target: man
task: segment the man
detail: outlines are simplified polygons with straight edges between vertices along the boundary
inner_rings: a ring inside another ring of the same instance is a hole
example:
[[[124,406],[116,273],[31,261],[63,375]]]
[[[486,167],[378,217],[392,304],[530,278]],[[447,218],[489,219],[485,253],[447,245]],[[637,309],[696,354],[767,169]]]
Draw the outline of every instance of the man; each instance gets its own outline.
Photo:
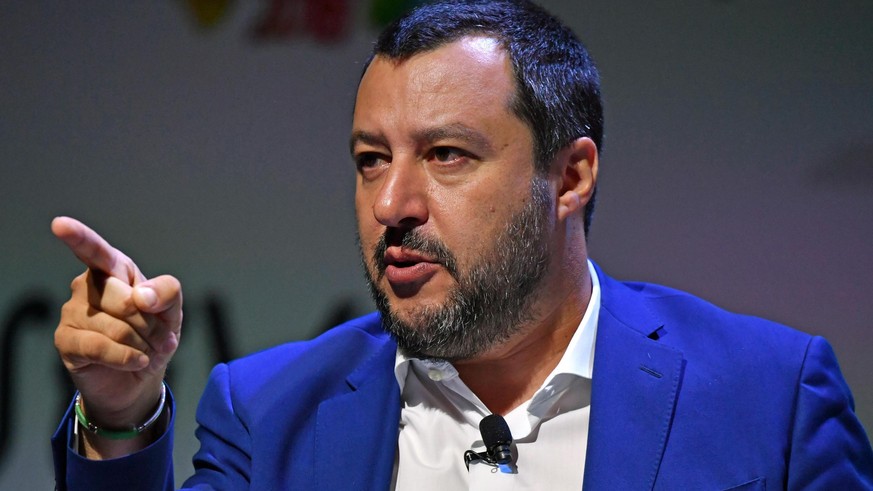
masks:
[[[588,261],[586,237],[592,214],[602,135],[602,120],[597,73],[576,36],[543,11],[525,2],[439,3],[408,14],[383,32],[359,84],[349,147],[357,167],[356,210],[363,265],[379,312],[336,327],[316,340],[281,346],[214,369],[198,410],[200,450],[194,457],[196,473],[183,486],[193,489],[493,489],[794,489],[870,489],[873,485],[873,451],[852,409],[852,399],[826,341],[766,321],[730,314],[686,294],[658,286],[617,283]],[[179,282],[169,276],[145,279],[133,262],[79,222],[59,217],[52,229],[89,268],[74,282],[56,334],[56,345],[81,394],[53,439],[59,489],[171,489],[172,399],[162,385],[164,370],[179,342],[182,300]],[[491,413],[504,416],[514,439],[510,464],[497,469],[477,424]]]

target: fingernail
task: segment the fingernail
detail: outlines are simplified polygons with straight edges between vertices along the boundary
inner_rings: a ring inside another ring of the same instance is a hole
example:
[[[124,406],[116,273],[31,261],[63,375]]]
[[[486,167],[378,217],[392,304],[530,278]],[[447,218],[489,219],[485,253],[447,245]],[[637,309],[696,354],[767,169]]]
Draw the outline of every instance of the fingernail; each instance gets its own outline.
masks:
[[[148,307],[152,307],[156,305],[158,300],[156,293],[153,289],[146,287],[138,287],[137,290],[144,304]]]

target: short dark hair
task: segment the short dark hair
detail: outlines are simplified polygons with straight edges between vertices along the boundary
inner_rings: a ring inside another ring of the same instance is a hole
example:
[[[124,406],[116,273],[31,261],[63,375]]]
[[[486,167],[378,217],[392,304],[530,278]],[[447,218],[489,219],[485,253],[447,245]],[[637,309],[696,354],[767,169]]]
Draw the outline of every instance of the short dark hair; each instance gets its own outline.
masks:
[[[588,136],[601,150],[603,142],[603,113],[598,73],[586,49],[573,32],[545,10],[527,0],[442,0],[420,6],[392,23],[380,35],[364,70],[376,55],[401,61],[419,53],[433,50],[467,36],[483,35],[496,39],[508,53],[513,69],[517,90],[509,108],[530,128],[533,138],[535,167],[540,172],[546,172],[550,163],[558,152],[575,139]],[[593,214],[595,197],[593,192],[584,212],[584,229],[586,238]]]

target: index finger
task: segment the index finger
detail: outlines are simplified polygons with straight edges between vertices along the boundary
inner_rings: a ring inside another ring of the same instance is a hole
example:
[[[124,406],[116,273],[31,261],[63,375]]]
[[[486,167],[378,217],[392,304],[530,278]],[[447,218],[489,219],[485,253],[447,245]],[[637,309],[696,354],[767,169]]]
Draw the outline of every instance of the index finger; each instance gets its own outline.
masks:
[[[98,234],[78,220],[68,217],[56,217],[52,222],[51,227],[53,234],[66,244],[76,257],[90,269],[97,270],[132,284],[145,280],[145,278],[130,258],[112,246]]]

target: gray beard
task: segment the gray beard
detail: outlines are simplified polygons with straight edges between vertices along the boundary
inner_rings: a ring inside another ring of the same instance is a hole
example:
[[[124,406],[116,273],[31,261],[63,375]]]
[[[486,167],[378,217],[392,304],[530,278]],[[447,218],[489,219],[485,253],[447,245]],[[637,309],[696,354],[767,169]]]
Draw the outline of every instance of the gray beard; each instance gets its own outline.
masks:
[[[382,317],[383,328],[391,334],[407,356],[453,360],[472,359],[507,341],[531,321],[538,287],[548,270],[549,242],[546,232],[551,210],[548,181],[538,174],[532,179],[530,198],[519,212],[513,215],[494,243],[493,247],[471,262],[474,266],[468,271],[460,273],[454,256],[441,241],[423,235],[416,229],[406,231],[401,240],[402,247],[426,254],[440,262],[457,282],[442,305],[423,305],[412,310],[408,322],[403,321],[392,311],[387,296],[377,283],[385,271],[384,258],[387,242],[385,235],[380,238],[371,258],[373,268],[364,267],[371,295]],[[366,255],[362,248],[362,261],[366,261]],[[372,270],[377,271],[377,278],[373,279]]]

